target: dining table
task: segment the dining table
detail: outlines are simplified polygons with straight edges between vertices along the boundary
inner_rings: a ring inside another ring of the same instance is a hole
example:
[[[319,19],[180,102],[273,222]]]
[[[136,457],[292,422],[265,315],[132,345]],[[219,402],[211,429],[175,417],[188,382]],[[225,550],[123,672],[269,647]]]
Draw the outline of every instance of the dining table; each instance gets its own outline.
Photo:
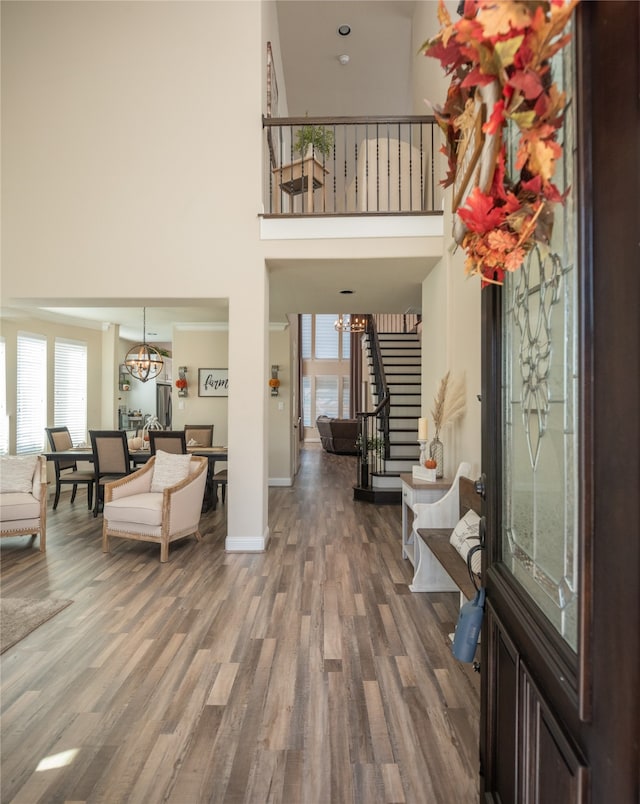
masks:
[[[203,507],[203,512],[216,509],[217,501],[217,491],[214,479],[216,461],[226,462],[228,457],[228,447],[218,446],[205,447],[199,446],[187,446],[187,453],[201,457],[206,457],[208,461],[208,468]],[[44,452],[42,453],[49,462],[62,461],[93,462],[93,452],[90,446],[78,446],[65,450]],[[151,457],[150,449],[143,449],[137,450],[129,449],[129,456],[133,467],[145,464]]]

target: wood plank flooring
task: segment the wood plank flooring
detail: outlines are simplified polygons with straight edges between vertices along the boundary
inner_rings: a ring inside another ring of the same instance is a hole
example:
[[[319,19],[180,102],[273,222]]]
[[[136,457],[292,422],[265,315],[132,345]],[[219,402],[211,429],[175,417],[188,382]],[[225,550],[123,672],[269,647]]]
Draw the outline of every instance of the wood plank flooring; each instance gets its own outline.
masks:
[[[457,614],[457,594],[411,594],[409,564],[400,557],[400,506],[376,506],[351,500],[356,460],[311,447],[302,451],[302,465],[294,488],[272,488],[269,495],[271,546],[265,554],[225,554],[225,505],[202,517],[203,544],[190,539],[171,546],[169,563],[160,565],[158,546],[115,539],[111,555],[101,553],[101,520],[92,518],[81,492],[72,507],[64,494],[56,511],[48,510],[47,552],[43,557],[27,538],[4,539],[0,548],[2,596],[72,598],[74,603],[1,656],[1,801],[24,804],[245,802],[299,804],[367,803],[463,804],[478,801],[479,676],[452,658],[448,638]]]

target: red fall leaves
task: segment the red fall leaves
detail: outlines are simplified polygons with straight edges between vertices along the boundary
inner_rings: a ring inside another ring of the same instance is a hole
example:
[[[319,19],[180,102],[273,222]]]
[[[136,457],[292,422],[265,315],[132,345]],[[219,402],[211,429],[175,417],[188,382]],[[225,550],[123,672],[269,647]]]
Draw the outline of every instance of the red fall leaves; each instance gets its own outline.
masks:
[[[495,164],[488,188],[474,187],[457,213],[466,228],[462,243],[467,255],[465,267],[468,274],[481,276],[484,283],[502,283],[505,271],[517,270],[532,246],[548,247],[553,220],[553,205],[565,199],[553,181],[556,162],[563,154],[557,136],[563,122],[566,98],[551,77],[550,60],[571,38],[564,31],[578,0],[465,0],[463,17],[453,23],[442,0],[437,13],[442,30],[422,46],[424,54],[438,59],[452,79],[444,106],[435,110],[438,121],[445,134],[446,144],[442,150],[448,156],[448,174],[442,184],[446,187],[455,181],[458,154],[472,123],[477,89],[496,82],[498,98],[491,108],[482,129],[485,135],[501,135],[509,121],[517,127],[519,141],[511,176],[507,175],[506,150],[503,141],[494,152]]]

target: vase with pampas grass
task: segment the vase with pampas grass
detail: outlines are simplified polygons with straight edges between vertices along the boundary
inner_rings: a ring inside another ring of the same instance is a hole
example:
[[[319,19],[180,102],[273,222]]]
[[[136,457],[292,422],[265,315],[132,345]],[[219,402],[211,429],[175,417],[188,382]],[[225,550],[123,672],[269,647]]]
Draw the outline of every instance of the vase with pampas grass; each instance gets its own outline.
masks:
[[[434,404],[431,412],[434,423],[435,435],[430,444],[430,454],[432,459],[436,461],[436,478],[443,478],[444,460],[444,446],[439,437],[444,425],[452,423],[462,416],[465,410],[466,398],[464,380],[452,381],[449,370],[441,380],[438,392],[434,399]]]

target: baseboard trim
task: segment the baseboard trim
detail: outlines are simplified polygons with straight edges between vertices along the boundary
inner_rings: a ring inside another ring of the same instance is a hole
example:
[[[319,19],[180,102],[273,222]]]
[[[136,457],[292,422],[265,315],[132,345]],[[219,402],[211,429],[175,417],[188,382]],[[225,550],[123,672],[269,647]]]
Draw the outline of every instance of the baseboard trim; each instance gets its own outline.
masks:
[[[262,537],[227,537],[225,541],[225,552],[266,552],[270,539],[270,533],[267,526]]]
[[[383,504],[400,504],[402,501],[402,490],[368,489],[364,489],[360,487],[353,487],[353,499],[359,501],[367,502],[380,505]]]
[[[293,484],[293,477],[283,477],[279,478],[277,477],[275,478],[269,478],[268,483],[269,487],[291,487]]]

